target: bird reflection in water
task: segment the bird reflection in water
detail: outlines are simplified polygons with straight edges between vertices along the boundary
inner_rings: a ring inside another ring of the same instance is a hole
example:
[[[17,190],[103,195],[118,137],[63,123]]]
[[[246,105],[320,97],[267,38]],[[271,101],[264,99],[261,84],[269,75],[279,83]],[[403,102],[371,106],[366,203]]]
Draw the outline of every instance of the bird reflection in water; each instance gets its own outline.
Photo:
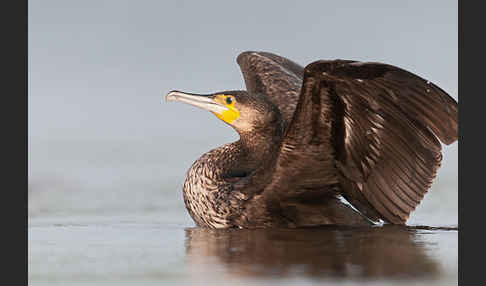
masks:
[[[226,274],[247,277],[282,277],[303,276],[315,278],[384,278],[388,279],[433,278],[439,275],[439,266],[437,261],[426,253],[427,244],[421,240],[420,230],[408,227],[388,225],[390,226],[367,228],[331,227],[300,229],[231,229],[221,230],[198,228],[186,229],[186,254],[189,264],[197,268],[221,269]]]

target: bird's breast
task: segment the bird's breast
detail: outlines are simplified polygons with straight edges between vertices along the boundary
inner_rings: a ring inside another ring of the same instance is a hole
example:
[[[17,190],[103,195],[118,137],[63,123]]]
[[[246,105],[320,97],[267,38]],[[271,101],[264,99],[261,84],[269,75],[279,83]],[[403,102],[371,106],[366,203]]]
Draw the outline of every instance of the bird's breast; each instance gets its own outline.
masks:
[[[217,172],[212,168],[211,163],[206,160],[199,159],[191,167],[188,171],[183,187],[184,202],[189,213],[197,225],[206,227],[217,228],[226,228],[231,226],[229,217],[231,213],[228,200],[228,196],[229,190],[227,184],[218,179]]]

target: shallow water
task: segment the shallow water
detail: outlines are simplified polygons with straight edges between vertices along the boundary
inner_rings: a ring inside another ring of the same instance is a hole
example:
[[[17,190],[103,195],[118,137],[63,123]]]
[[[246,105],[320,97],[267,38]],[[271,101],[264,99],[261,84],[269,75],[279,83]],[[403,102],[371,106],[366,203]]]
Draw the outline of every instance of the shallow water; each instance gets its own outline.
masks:
[[[410,284],[457,285],[457,230],[429,230],[392,226],[368,228],[344,228],[328,227],[317,229],[208,230],[163,222],[159,219],[164,213],[153,213],[142,215],[85,216],[33,218],[29,222],[29,285],[78,285],[82,284],[105,285],[206,284],[225,285],[229,282],[244,285],[250,282],[256,284],[303,285],[320,284],[324,282],[339,285],[355,285],[365,283],[371,285]]]
[[[95,172],[77,173],[111,180],[111,184],[104,185],[100,182],[78,186],[65,179],[64,184],[54,180],[39,184],[31,184],[29,201],[28,253],[29,285],[162,285],[227,285],[229,280],[234,285],[274,285],[309,285],[326,283],[330,285],[388,285],[392,284],[415,285],[457,285],[458,273],[458,230],[426,229],[417,226],[409,227],[388,226],[368,228],[344,228],[328,227],[317,229],[287,230],[211,230],[195,228],[184,207],[178,184],[174,179],[174,186],[162,192],[159,187],[161,182],[145,183],[145,189],[136,189],[143,177],[134,180],[135,174],[129,175],[117,183],[115,174],[99,169]],[[424,224],[457,227],[457,214],[454,210],[454,190],[438,189],[434,190],[412,216],[410,225]],[[133,182],[123,186],[128,180]]]

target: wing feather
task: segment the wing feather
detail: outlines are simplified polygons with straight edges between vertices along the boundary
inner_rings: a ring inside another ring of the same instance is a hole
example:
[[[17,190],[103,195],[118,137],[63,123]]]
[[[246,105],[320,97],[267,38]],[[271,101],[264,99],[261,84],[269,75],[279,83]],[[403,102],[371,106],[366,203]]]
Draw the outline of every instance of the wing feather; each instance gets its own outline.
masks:
[[[285,122],[285,126],[291,119],[298,101],[300,89],[302,85],[303,73],[303,67],[286,58],[267,52],[262,52],[248,51],[242,53],[236,58],[242,72],[248,93],[259,93],[267,95],[275,105],[277,105],[281,112]]]
[[[310,189],[330,189],[338,183],[343,196],[366,216],[373,220],[382,219],[390,223],[403,224],[422,199],[430,187],[441,162],[441,145],[437,137],[445,144],[450,144],[457,140],[458,122],[458,103],[437,86],[405,70],[386,64],[336,60],[314,62],[304,68],[302,85],[299,98],[289,124],[271,181],[265,190],[278,193],[278,196],[298,196]],[[257,78],[264,76],[265,64],[260,63],[263,67],[251,76],[244,76],[248,86],[262,92],[268,92],[268,87],[255,84]],[[292,87],[286,86],[287,92],[296,93],[295,86],[297,82],[293,76]],[[285,97],[279,97],[280,106]],[[289,67],[286,72],[293,70]]]

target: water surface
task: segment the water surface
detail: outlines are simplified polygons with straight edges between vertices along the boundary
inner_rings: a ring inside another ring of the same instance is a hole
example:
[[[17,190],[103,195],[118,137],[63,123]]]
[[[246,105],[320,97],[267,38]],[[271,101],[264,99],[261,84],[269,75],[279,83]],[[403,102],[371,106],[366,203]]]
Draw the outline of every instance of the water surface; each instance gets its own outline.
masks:
[[[457,285],[457,230],[428,230],[395,226],[357,228],[341,227],[326,227],[315,229],[301,229],[213,230],[184,226],[187,222],[180,221],[173,223],[159,219],[165,215],[161,211],[142,214],[119,215],[87,215],[56,217],[47,216],[29,219],[29,285],[174,285],[227,285],[229,281],[238,285],[256,284],[301,285],[321,284],[327,281],[331,285],[353,285],[357,284],[382,285],[398,284],[411,285]]]

